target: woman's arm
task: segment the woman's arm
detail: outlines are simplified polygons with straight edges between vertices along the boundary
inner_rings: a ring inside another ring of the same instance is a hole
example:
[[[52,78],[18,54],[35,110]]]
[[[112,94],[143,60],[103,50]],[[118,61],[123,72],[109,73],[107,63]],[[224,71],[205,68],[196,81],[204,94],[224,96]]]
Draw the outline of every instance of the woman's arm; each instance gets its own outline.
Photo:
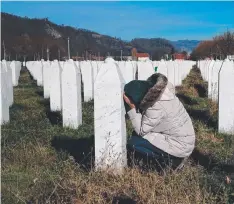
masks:
[[[154,129],[156,125],[158,125],[163,117],[165,112],[163,110],[163,106],[162,108],[159,104],[158,108],[154,107],[150,108],[149,107],[143,115],[142,115],[139,113],[137,113],[135,108],[134,108],[129,111],[128,112],[129,117],[133,126],[134,130],[139,136],[143,136],[145,135]]]

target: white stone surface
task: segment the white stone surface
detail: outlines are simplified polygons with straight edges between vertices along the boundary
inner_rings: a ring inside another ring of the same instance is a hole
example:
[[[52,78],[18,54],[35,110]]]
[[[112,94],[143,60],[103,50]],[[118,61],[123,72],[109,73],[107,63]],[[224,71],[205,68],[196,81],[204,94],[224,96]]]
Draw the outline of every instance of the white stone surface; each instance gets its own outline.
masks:
[[[207,63],[208,67],[208,97],[211,98],[212,96],[212,80],[213,70],[215,62],[216,61],[212,60],[211,61],[208,65]]]
[[[98,73],[99,67],[97,66],[99,66],[97,61],[91,61],[91,64],[93,72],[93,91],[94,89],[94,83]]]
[[[121,172],[127,163],[126,146],[126,134],[125,111],[123,97],[124,81],[123,77],[119,68],[113,59],[107,58],[105,62],[101,68],[95,81],[94,97],[94,110],[95,132],[95,163],[96,169],[107,170],[113,171],[117,173]]]
[[[130,61],[128,62],[122,61],[118,63],[118,65],[121,71],[123,77],[125,81],[125,83],[129,83],[130,81],[134,80],[135,74],[133,65]]]
[[[223,62],[224,61],[220,61],[218,60],[216,61],[215,62],[213,68],[212,74],[211,77],[211,98],[212,100],[217,102],[218,100],[218,84],[219,72],[222,66]],[[208,69],[209,68],[205,69],[208,70]],[[208,77],[207,78],[208,80]]]
[[[43,65],[41,61],[38,61],[34,62],[32,66],[34,67],[32,68],[36,70],[35,71],[37,83],[38,86],[43,86]]]
[[[175,65],[174,61],[169,61],[167,62],[168,76],[167,77],[169,82],[171,82],[174,86],[175,84]]]
[[[43,67],[43,86],[44,98],[46,99],[50,97],[50,83],[51,81],[50,82],[51,75],[50,77],[51,73],[51,68],[50,63],[49,63],[46,61],[45,61],[42,63]]]
[[[79,64],[79,62],[75,65],[80,66],[82,77],[83,86],[84,92],[84,101],[87,102],[93,99],[94,92],[93,89],[93,77],[94,77],[91,61],[84,61],[80,62]]]
[[[174,76],[175,76],[174,80],[175,86],[177,86],[181,85],[181,81],[180,72],[179,64],[175,61],[174,62],[174,69],[175,69],[174,73],[175,71]]]
[[[219,132],[224,133],[234,134],[234,83],[234,62],[232,61],[225,61],[222,66],[219,76],[219,128],[218,126]]]
[[[61,78],[62,68],[60,64],[56,59],[52,64],[51,67],[52,74],[53,76],[51,79],[50,97],[50,110],[53,111],[61,111],[62,109],[62,85]]]
[[[64,127],[68,127],[73,129],[77,129],[82,123],[82,111],[81,90],[81,73],[77,66],[76,65],[73,60],[69,60],[64,63],[64,67],[62,73],[62,109],[63,125]]]
[[[162,74],[166,76],[167,78],[168,74],[168,70],[167,63],[169,63],[163,60],[161,60],[160,62],[159,60],[158,71],[157,72]]]
[[[4,60],[2,60],[2,64],[4,69],[5,69],[7,73],[6,77],[8,78],[6,78],[7,82],[6,80],[7,90],[7,99],[9,106],[12,106],[13,104],[14,99],[13,92],[12,76],[12,71],[10,67],[10,63],[8,61]]]
[[[152,61],[145,61],[147,62],[142,61],[138,61],[137,63],[138,67],[138,80],[147,80],[151,75],[155,73]]]
[[[13,86],[17,86],[18,84],[18,82],[20,74],[21,66],[21,62],[17,61],[13,61],[10,63],[10,67],[12,71],[12,82]]]
[[[1,66],[1,89],[0,98],[0,123],[1,125],[9,122],[10,117],[9,114],[9,110],[8,93],[9,95],[8,88],[8,75],[6,66],[1,62],[0,64]]]
[[[133,67],[134,76],[134,80],[138,79],[136,77],[136,73],[138,69],[137,61],[130,61]]]

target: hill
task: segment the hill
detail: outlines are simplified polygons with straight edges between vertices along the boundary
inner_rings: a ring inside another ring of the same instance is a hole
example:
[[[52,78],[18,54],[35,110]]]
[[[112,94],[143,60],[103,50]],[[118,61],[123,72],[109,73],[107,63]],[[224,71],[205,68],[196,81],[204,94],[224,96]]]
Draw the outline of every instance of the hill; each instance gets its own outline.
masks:
[[[50,52],[50,59],[58,58],[58,54],[59,50],[61,57],[67,56],[67,38],[70,37],[70,46],[71,56],[85,56],[90,54],[104,56],[109,54],[113,56],[119,56],[122,49],[124,55],[131,55],[131,50],[134,46],[140,52],[145,52],[154,55],[154,59],[159,58],[164,54],[169,53],[173,50],[173,46],[167,40],[159,38],[151,39],[135,39],[129,42],[124,41],[119,38],[103,35],[93,31],[62,25],[58,25],[48,20],[48,18],[40,19],[30,19],[26,17],[21,17],[5,13],[1,13],[2,33],[2,39],[5,45],[7,54],[11,55],[11,59],[15,58],[17,53],[18,58],[22,59],[25,54],[28,60],[33,59],[35,54],[39,59],[42,55],[46,59],[46,49],[49,48]]]
[[[201,41],[195,40],[180,40],[176,41],[170,41],[173,46],[179,51],[185,51],[189,53],[191,53],[198,45]]]
[[[10,59],[15,59],[17,53],[17,58],[23,61],[23,56],[27,56],[27,60],[33,60],[35,58],[46,58],[46,51],[48,46],[50,53],[50,59],[56,59],[60,54],[60,58],[68,56],[67,49],[67,39],[69,36],[70,42],[70,48],[71,56],[80,56],[88,57],[90,54],[98,56],[98,55],[106,57],[108,54],[114,56],[120,56],[121,50],[124,57],[131,55],[131,50],[134,46],[139,52],[145,52],[149,53],[153,60],[160,60],[164,54],[171,54],[176,50],[180,51],[182,47],[183,50],[190,51],[196,47],[199,41],[193,40],[187,40],[171,41],[161,38],[153,38],[149,39],[143,38],[137,38],[130,41],[125,41],[118,38],[105,35],[89,30],[62,25],[58,25],[48,20],[48,18],[38,19],[34,18],[32,19],[25,17],[21,17],[5,13],[1,13],[1,30],[2,40],[6,48],[6,54],[12,58]],[[2,48],[2,54],[3,52],[3,46]]]

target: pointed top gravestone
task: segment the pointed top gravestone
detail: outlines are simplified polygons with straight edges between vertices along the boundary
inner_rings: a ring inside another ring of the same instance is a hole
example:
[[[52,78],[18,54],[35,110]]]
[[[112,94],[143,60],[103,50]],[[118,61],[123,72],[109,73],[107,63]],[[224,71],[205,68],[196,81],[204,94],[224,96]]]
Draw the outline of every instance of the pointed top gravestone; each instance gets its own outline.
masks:
[[[95,132],[95,165],[97,170],[110,170],[116,173],[121,172],[126,165],[127,160],[126,153],[126,132],[125,115],[125,111],[123,99],[123,92],[125,83],[123,77],[117,64],[113,59],[106,59],[99,72],[95,81],[94,90],[94,110]]]
[[[61,111],[62,109],[62,86],[61,77],[62,69],[59,62],[56,60],[55,59],[52,63],[51,68],[51,72],[53,77],[51,79],[50,97],[50,107],[51,111]]]
[[[163,60],[162,59],[159,63],[157,71],[157,73],[160,73],[166,76],[167,78],[168,74],[168,71],[167,62]]]
[[[175,64],[174,66],[175,62],[173,61],[168,61],[167,66],[168,72],[168,76],[167,77],[169,82],[171,82],[175,87]]]
[[[13,87],[12,78],[12,70],[11,70],[9,62],[8,62],[5,60],[3,60],[2,63],[3,67],[5,70],[7,74],[6,75],[7,79],[6,77],[7,93],[8,98],[7,96],[7,98],[9,106],[12,106],[14,101]]]
[[[9,122],[10,115],[9,114],[9,102],[8,100],[9,96],[7,80],[8,78],[7,70],[3,62],[0,63],[1,73],[1,82],[0,105],[0,123],[1,125],[6,123]]]
[[[147,80],[151,75],[155,73],[154,67],[153,64],[153,62],[151,61],[142,62],[144,61],[138,61],[138,80]]]
[[[87,102],[93,99],[93,94],[94,96],[93,89],[93,68],[91,64],[91,61],[84,61],[79,63],[81,71],[83,84],[84,94],[84,101]]]
[[[81,83],[81,74],[80,70],[75,64],[73,60],[69,60],[64,63],[64,67],[62,73],[62,109],[63,125],[64,127],[68,127],[73,129],[77,129],[82,123],[82,114]]]
[[[217,102],[218,100],[218,89],[219,73],[221,68],[224,62],[225,61],[222,61],[216,60],[213,67],[211,77],[211,98],[212,100]],[[208,80],[208,76],[207,74],[207,78]],[[208,71],[208,66],[207,69]]]
[[[125,83],[128,83],[133,80],[135,75],[133,66],[131,62],[130,61],[128,62],[123,61],[118,64],[120,65],[118,65],[121,71],[123,77],[125,81]]]
[[[44,62],[42,63],[43,65],[43,84],[44,98],[49,98],[50,96],[50,83],[51,83],[50,79],[51,71],[51,67],[49,63],[48,62]]]
[[[219,122],[218,126],[219,132],[224,133],[234,134],[234,91],[233,86],[234,88],[234,62],[232,61],[224,61],[219,73],[219,93],[218,100],[219,110],[218,118]]]

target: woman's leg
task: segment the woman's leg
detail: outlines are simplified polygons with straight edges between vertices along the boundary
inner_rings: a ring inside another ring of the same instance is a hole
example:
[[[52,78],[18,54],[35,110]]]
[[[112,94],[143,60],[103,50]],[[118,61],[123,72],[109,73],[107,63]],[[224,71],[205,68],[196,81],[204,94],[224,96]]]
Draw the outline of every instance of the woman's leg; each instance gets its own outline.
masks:
[[[147,161],[150,160],[152,161],[162,169],[169,166],[170,167],[173,169],[174,169],[182,162],[183,158],[178,158],[171,155],[159,149],[153,145],[147,140],[139,136],[137,136],[133,135],[128,142],[128,144],[133,151],[138,153],[138,158],[140,153],[143,157],[146,157]]]

